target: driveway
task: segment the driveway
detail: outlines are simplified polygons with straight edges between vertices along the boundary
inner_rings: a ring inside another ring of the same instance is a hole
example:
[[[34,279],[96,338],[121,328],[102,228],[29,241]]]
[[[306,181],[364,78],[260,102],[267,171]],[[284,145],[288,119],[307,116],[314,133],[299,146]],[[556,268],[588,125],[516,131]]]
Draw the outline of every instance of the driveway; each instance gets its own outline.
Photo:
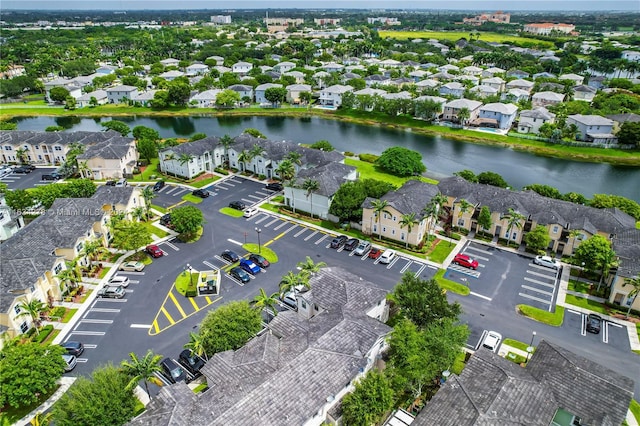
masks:
[[[7,184],[8,189],[14,190],[17,189],[26,189],[38,186],[46,185],[52,183],[52,181],[42,181],[42,174],[48,174],[56,170],[56,168],[41,168],[39,167],[30,173],[26,174],[11,173],[0,178],[0,182]]]

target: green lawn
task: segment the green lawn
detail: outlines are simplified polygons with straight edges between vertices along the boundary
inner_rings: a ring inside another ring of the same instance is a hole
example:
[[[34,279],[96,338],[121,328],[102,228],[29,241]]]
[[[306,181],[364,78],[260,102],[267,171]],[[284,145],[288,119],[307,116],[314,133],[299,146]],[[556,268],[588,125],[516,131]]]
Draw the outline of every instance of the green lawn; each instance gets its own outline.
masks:
[[[203,200],[202,198],[195,196],[189,193],[183,196],[182,195],[182,200],[184,200],[190,202],[194,204],[200,204]]]
[[[9,407],[3,410],[0,414],[0,426],[8,426],[16,424],[18,420],[25,416],[33,410],[40,406],[43,403],[57,390],[59,386],[57,384],[54,388],[39,397],[38,401],[31,405],[19,408],[15,408]]]
[[[151,207],[151,208],[160,212],[164,214],[165,213],[167,213],[167,209],[163,207],[156,205],[152,204]]]
[[[588,293],[589,288],[589,284],[582,281],[574,280],[569,280],[568,286],[568,290],[569,290],[581,293]]]
[[[398,188],[404,184],[408,180],[412,178],[408,177],[400,177],[384,172],[372,163],[367,162],[352,158],[345,158],[345,164],[356,167],[360,175],[360,179],[374,179],[387,182],[392,184]],[[439,182],[437,181],[420,176],[420,180],[427,183],[436,184]]]
[[[210,184],[220,179],[220,177],[218,176],[212,176],[214,177],[210,177],[188,184],[191,186],[197,188],[201,188]]]
[[[447,272],[443,269],[439,269],[437,273],[435,274],[434,278],[442,289],[446,289],[447,291],[451,291],[458,294],[465,295],[469,295],[470,291],[468,287],[451,280],[444,278],[444,274]]]
[[[609,312],[605,308],[603,304],[584,298],[577,296],[567,294],[565,300],[566,303],[583,308],[588,309],[595,312],[603,314],[607,314]]]
[[[269,263],[278,263],[278,257],[276,253],[271,249],[262,245],[261,245],[259,254],[265,258]],[[258,245],[253,243],[248,243],[241,245],[245,250],[250,253],[258,253]]]
[[[65,313],[61,320],[62,323],[66,323],[70,321],[70,319],[74,316],[78,309],[76,308],[68,308]]]
[[[636,422],[640,424],[640,403],[634,399],[632,399],[630,405],[629,409],[633,414],[636,420]]]
[[[240,210],[234,209],[229,207],[225,207],[220,209],[220,213],[233,217],[242,217],[244,213]],[[278,212],[277,208],[275,211]]]
[[[101,270],[98,278],[102,279],[103,278],[104,278],[111,268],[109,267],[103,267],[102,270]]]
[[[440,241],[431,252],[427,256],[430,260],[437,263],[442,264],[447,257],[456,246],[447,242],[441,239]]]
[[[190,287],[195,287],[199,278],[199,272],[187,273],[189,272],[181,272],[177,277],[175,281],[176,290],[182,295],[185,296],[187,291]]]
[[[456,41],[462,38],[469,39],[469,31],[384,31],[379,31],[380,38],[394,38],[398,40],[413,39],[419,38],[424,39],[431,39]],[[553,43],[549,41],[520,37],[516,35],[511,35],[489,32],[480,32],[479,41],[503,43],[510,42],[520,44],[526,43],[551,48],[555,47]]]
[[[168,235],[169,235],[168,232],[161,229],[155,226],[150,222],[141,222],[149,231],[150,233],[159,237],[160,238],[162,238]]]
[[[555,312],[550,312],[533,307],[528,305],[521,304],[516,306],[518,310],[521,314],[539,322],[545,323],[545,324],[557,327],[562,325],[564,316],[564,307],[556,306]]]
[[[158,171],[159,159],[155,157],[148,166],[146,166],[144,170],[139,175],[135,176],[133,180],[146,181],[160,180],[162,178],[162,174]],[[152,175],[155,175],[155,178],[151,178]]]
[[[508,339],[504,339],[503,344],[519,349],[526,352],[526,351],[529,346],[527,343],[521,342],[513,339],[507,338]],[[534,353],[535,351],[535,346],[534,348]]]

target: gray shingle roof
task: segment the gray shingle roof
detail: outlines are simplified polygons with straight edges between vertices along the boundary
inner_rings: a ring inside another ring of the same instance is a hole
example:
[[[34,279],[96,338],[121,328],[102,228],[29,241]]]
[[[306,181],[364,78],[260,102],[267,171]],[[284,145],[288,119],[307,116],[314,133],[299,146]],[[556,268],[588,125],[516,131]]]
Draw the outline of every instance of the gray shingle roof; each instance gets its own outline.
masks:
[[[210,152],[214,150],[219,144],[220,138],[214,136],[210,136],[196,141],[179,144],[161,151],[160,153],[171,152],[178,156],[184,154],[194,156],[198,156],[202,155],[206,152]]]
[[[73,143],[78,143],[87,146],[98,143],[107,141],[113,138],[121,138],[120,134],[114,131],[98,132],[79,131],[77,132],[47,132],[25,131],[0,131],[0,143],[4,144],[19,145],[27,144],[32,145],[52,145],[56,144],[63,145],[67,145]]]
[[[85,149],[85,152],[77,156],[77,158],[83,160],[95,158],[110,159],[120,159],[124,158],[132,147],[134,139],[116,136],[109,139],[88,145]]]
[[[295,186],[300,187],[306,179],[312,179],[318,181],[319,185],[319,189],[313,193],[330,197],[334,195],[342,184],[346,182],[345,176],[346,177],[353,172],[356,168],[345,164],[332,162],[327,164],[309,169],[304,169],[300,170],[295,181]]]
[[[434,196],[440,192],[438,186],[415,180],[408,180],[403,186],[396,190],[386,194],[380,199],[387,201],[389,205],[396,209],[399,213],[404,214],[415,213],[419,221],[425,217],[425,208]],[[373,199],[368,197],[363,204],[363,208],[371,208]]]
[[[509,425],[548,426],[559,407],[581,417],[584,425],[607,425],[620,424],[625,416],[628,405],[633,395],[633,381],[556,345],[542,341],[525,369],[485,349],[480,349],[470,359],[460,377],[452,376],[418,415],[412,425],[417,426],[435,425],[444,426]]]

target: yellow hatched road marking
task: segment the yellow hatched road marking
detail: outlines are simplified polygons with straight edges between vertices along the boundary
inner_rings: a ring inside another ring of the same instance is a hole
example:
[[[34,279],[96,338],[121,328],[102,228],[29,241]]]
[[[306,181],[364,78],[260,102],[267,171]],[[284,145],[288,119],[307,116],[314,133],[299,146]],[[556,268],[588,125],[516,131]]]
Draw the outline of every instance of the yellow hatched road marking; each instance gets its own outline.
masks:
[[[200,309],[196,303],[195,302],[194,298],[190,297],[191,298],[188,298],[191,303],[193,306],[196,312],[200,310]]]
[[[155,329],[155,334],[158,334],[159,332],[159,328],[157,319],[154,319],[153,324],[153,329]]]
[[[205,300],[207,301],[207,304],[209,304],[213,303],[209,297],[210,296],[205,296]]]
[[[169,321],[171,325],[175,324],[175,322],[171,316],[165,308],[163,305],[160,309],[161,312],[163,312]]]
[[[174,303],[178,310],[182,315],[183,318],[187,316],[176,298],[171,291],[169,294],[170,299],[174,302]]]

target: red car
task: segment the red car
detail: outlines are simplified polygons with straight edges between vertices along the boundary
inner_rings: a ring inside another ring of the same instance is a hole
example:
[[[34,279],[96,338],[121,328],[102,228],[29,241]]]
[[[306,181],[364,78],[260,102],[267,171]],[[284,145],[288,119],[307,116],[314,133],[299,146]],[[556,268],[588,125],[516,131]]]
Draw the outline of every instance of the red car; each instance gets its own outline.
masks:
[[[477,260],[473,259],[467,255],[458,253],[460,254],[456,254],[454,258],[452,263],[469,268],[474,270],[477,269],[477,268],[479,264]]]
[[[146,252],[151,256],[154,258],[158,258],[163,256],[163,251],[156,245],[148,245],[146,248]]]
[[[383,251],[381,249],[377,248],[373,248],[369,251],[368,256],[368,258],[374,259],[378,259],[382,254]]]

